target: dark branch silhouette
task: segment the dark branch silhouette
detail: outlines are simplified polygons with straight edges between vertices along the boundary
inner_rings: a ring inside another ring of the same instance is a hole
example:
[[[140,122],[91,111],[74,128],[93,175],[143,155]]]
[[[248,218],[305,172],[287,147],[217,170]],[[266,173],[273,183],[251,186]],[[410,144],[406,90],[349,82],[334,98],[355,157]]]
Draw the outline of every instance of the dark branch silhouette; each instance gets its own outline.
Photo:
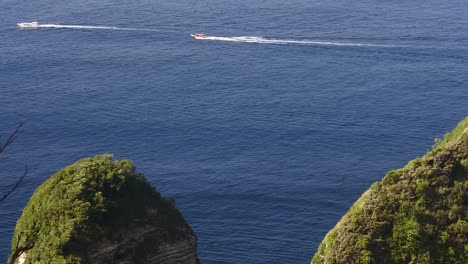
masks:
[[[4,152],[7,147],[15,140],[18,134],[20,129],[23,125],[23,123],[20,123],[13,133],[10,134],[10,135],[3,144],[1,142],[0,145],[0,153]],[[25,167],[25,170],[23,174],[7,192],[7,193],[3,195],[0,199],[0,203],[1,203],[9,196],[19,187],[22,182],[28,171],[27,167]]]
[[[25,170],[22,176],[17,180],[12,188],[5,194],[0,198],[0,203],[2,202],[17,189],[22,182],[28,171],[27,166],[25,166]]]
[[[6,143],[1,144],[0,142],[0,153],[2,153],[15,139],[16,138],[20,128],[23,126],[23,123],[20,123],[19,125],[13,133],[11,134],[10,135],[5,142]]]
[[[34,247],[32,246],[20,246],[21,236],[21,232],[19,235],[18,233],[15,249],[9,260],[9,264],[14,264],[15,262],[21,254]]]

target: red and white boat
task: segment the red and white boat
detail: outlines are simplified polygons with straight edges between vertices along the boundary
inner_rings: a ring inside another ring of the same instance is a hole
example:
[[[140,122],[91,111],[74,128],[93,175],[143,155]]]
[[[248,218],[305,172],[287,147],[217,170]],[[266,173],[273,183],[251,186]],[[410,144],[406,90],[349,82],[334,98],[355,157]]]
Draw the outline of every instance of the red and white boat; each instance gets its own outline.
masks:
[[[38,22],[20,22],[22,23],[17,23],[17,27],[22,28],[37,28],[39,26]]]
[[[196,34],[191,34],[191,36],[195,39],[206,39],[206,36],[204,34],[200,33],[194,33]]]

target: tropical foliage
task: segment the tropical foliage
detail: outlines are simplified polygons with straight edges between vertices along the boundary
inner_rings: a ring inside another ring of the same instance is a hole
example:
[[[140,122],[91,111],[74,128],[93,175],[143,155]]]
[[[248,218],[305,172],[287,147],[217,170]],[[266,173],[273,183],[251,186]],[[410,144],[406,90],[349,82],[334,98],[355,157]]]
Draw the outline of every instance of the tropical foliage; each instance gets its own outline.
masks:
[[[52,176],[37,189],[30,200],[17,224],[12,243],[12,253],[9,260],[14,260],[23,252],[27,252],[26,263],[93,263],[86,257],[86,250],[98,241],[102,240],[129,226],[132,221],[144,218],[147,210],[158,211],[157,221],[161,227],[169,230],[184,222],[183,218],[174,205],[173,201],[162,198],[160,194],[151,187],[142,174],[135,173],[135,168],[129,160],[113,161],[111,155],[99,155],[95,157],[83,159],[61,170]]]
[[[468,118],[464,119],[452,132],[445,135],[444,140],[438,140],[434,149],[421,158],[409,162],[404,168],[391,171],[379,182],[374,183],[349,210],[349,211],[326,236],[312,260],[312,264],[325,263],[379,263],[413,263],[417,264],[434,263],[446,264],[451,263],[468,264]]]

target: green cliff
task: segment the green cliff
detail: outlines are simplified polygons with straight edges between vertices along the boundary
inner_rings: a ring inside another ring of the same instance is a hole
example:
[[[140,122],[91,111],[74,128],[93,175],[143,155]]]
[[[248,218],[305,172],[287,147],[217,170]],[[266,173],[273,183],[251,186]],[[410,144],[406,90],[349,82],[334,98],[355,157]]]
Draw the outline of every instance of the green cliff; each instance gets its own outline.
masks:
[[[312,260],[312,264],[325,263],[374,263],[378,264],[393,263],[413,263],[417,264],[434,263],[468,263],[468,118],[465,118],[454,130],[446,135],[443,140],[438,140],[436,146],[424,156],[411,161],[403,168],[389,172],[381,181],[373,184],[358,200],[323,240]]]
[[[59,171],[43,183],[34,193],[17,223],[12,243],[12,251],[9,262],[22,263],[197,263],[195,235],[175,206],[173,201],[164,198],[147,182],[142,174],[135,173],[135,168],[129,160],[113,161],[111,155],[99,155],[95,157],[83,159]]]

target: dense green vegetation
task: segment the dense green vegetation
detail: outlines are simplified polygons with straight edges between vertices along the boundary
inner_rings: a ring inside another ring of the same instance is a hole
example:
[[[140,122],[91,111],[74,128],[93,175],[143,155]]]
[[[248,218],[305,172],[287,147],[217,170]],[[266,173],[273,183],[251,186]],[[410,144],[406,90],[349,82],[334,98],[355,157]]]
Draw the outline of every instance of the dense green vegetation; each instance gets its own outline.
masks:
[[[183,217],[175,207],[173,201],[165,199],[151,187],[142,174],[135,173],[135,168],[129,160],[113,161],[111,155],[99,155],[95,157],[83,159],[61,170],[52,176],[37,189],[30,200],[17,224],[12,243],[12,255],[14,259],[26,250],[27,254],[26,263],[92,263],[86,256],[87,250],[101,240],[108,238],[136,221],[144,221],[147,211],[157,212],[157,217],[150,218],[151,224],[157,223],[163,230],[177,232],[179,227],[187,227]]]
[[[452,132],[445,135],[444,140],[438,140],[434,149],[421,158],[409,162],[404,168],[391,171],[379,182],[374,183],[349,210],[349,211],[325,237],[312,260],[312,264],[325,263],[374,263],[378,264],[391,263],[412,263],[416,264],[435,263],[445,264],[450,263],[468,264],[468,118],[465,118]]]

